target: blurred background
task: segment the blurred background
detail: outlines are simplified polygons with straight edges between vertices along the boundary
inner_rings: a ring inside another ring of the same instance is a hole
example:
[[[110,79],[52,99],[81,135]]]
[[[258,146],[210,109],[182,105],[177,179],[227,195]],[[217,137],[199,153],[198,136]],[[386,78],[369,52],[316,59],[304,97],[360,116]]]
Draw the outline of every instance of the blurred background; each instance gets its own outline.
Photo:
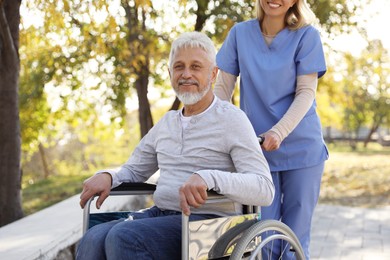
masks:
[[[64,199],[81,191],[82,181],[99,169],[119,166],[127,159],[140,139],[166,111],[181,107],[170,86],[167,65],[170,43],[182,32],[195,30],[207,33],[219,49],[231,26],[238,22],[254,18],[254,0],[164,0],[94,0],[37,0],[22,2],[20,7],[19,44],[20,69],[19,88],[19,110],[22,146],[21,169],[22,206],[25,216]],[[317,94],[318,111],[321,117],[325,138],[330,150],[330,157],[325,170],[320,202],[363,207],[375,207],[389,204],[390,195],[390,129],[390,34],[385,27],[389,24],[390,2],[386,0],[307,0],[319,19],[317,26],[321,33],[326,55],[328,71],[320,81]],[[239,105],[238,91],[233,98],[234,104]]]

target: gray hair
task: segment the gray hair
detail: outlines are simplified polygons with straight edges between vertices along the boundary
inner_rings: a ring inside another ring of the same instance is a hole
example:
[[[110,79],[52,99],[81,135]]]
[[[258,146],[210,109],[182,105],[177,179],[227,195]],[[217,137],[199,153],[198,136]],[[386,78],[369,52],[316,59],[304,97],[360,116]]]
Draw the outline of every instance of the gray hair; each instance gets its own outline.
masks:
[[[193,32],[187,32],[180,35],[177,39],[172,42],[169,58],[169,68],[172,69],[173,58],[177,51],[178,50],[184,48],[200,48],[204,50],[207,54],[208,58],[214,67],[216,64],[216,50],[214,45],[211,39],[205,34],[200,32],[195,31]]]

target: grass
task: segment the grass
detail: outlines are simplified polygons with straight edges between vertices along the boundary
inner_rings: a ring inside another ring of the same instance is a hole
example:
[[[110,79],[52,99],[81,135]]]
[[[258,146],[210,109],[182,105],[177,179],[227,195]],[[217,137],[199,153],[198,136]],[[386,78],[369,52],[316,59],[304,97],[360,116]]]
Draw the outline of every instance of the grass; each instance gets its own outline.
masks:
[[[382,147],[377,144],[370,144],[366,149],[359,145],[356,151],[352,151],[347,144],[329,144],[330,157],[325,166],[320,195],[320,203],[361,207],[377,207],[390,205],[390,147]],[[25,184],[23,188],[23,208],[26,216],[54,204],[81,192],[82,182],[92,174],[87,174],[64,176],[51,176],[47,179],[39,181],[33,184]]]
[[[82,182],[90,176],[84,175],[73,175],[69,176],[50,176],[49,178],[42,180],[30,185],[24,185],[25,187],[22,192],[22,196],[23,210],[25,215],[28,215],[43,209],[61,201],[74,195],[81,192],[82,188]]]
[[[320,199],[321,203],[360,207],[367,207],[372,208],[390,205],[390,147],[382,147],[377,144],[370,144],[366,149],[359,145],[356,151],[352,151],[347,145],[329,145],[330,151],[330,157],[326,164],[321,186]]]

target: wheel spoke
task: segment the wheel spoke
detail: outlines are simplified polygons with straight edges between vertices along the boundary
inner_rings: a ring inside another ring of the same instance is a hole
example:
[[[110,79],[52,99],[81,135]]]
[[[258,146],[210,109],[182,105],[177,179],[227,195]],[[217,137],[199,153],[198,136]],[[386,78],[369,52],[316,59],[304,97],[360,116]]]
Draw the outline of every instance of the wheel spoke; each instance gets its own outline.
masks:
[[[305,259],[304,257],[303,250],[298,239],[288,226],[287,226],[281,222],[272,220],[267,220],[256,223],[247,230],[244,233],[238,241],[234,249],[230,259],[234,260],[239,259],[243,259],[244,254],[250,253],[249,259],[251,260],[262,259],[266,259],[273,260],[275,256],[278,259],[284,259],[287,255],[288,258],[301,260]]]

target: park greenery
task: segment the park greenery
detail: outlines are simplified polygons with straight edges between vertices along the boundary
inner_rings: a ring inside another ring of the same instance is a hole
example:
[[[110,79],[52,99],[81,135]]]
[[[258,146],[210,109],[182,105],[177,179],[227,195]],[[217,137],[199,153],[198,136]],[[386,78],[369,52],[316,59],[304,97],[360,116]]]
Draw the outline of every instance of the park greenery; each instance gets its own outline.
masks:
[[[203,31],[208,34],[219,48],[231,27],[236,23],[254,17],[254,0],[182,0],[178,1],[124,0],[96,1],[63,0],[57,1],[35,0],[22,2],[19,55],[20,59],[19,102],[22,144],[23,193],[24,211],[28,214],[80,191],[82,181],[98,169],[116,167],[125,161],[140,139],[167,110],[179,108],[179,104],[171,91],[167,69],[167,60],[170,43],[181,32],[193,30]],[[329,70],[319,83],[317,98],[318,109],[324,128],[328,130],[327,139],[332,140],[332,131],[336,129],[356,157],[362,149],[368,152],[373,139],[387,133],[390,126],[390,55],[379,39],[369,39],[363,26],[364,21],[358,22],[356,15],[364,11],[364,7],[370,0],[358,1],[308,0],[318,18],[318,26],[323,38]],[[336,51],[332,45],[332,38],[357,30],[366,41],[367,47],[357,55],[346,51]],[[384,164],[376,173],[389,181],[389,166]],[[330,183],[335,180],[339,181],[345,171],[335,168],[328,171],[338,174],[336,179],[324,177]],[[389,151],[376,148],[377,153],[389,155]],[[239,105],[238,91],[233,98],[234,104]],[[364,163],[352,171],[357,172],[364,168]],[[361,139],[362,129],[369,129]],[[336,155],[345,158],[342,152],[336,151]],[[326,189],[326,195],[333,191]],[[366,175],[375,173],[364,171]]]

